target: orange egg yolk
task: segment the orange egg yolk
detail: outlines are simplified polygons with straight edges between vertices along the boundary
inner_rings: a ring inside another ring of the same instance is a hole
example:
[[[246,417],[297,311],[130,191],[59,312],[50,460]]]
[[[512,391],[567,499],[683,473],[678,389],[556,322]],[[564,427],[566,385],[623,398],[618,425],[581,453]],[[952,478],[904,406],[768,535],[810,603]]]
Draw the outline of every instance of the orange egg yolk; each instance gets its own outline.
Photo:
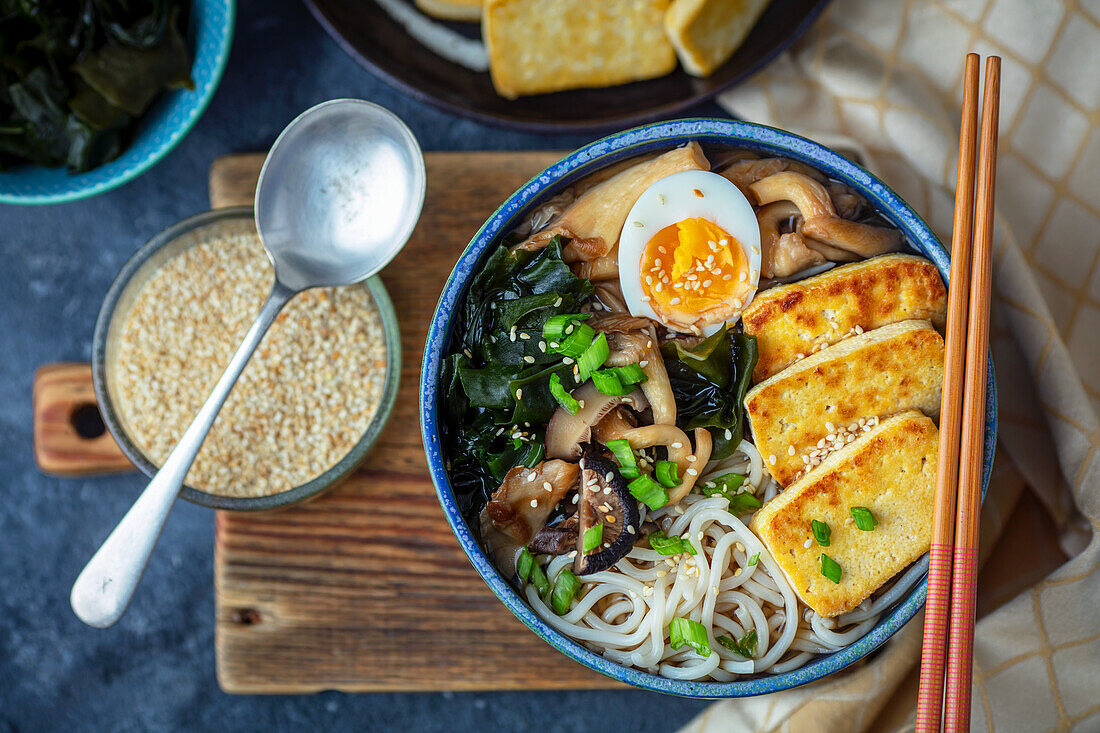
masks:
[[[653,310],[659,315],[677,321],[706,319],[707,312],[721,306],[732,306],[739,310],[751,290],[748,262],[740,243],[716,224],[703,218],[692,217],[662,228],[648,242],[642,256],[641,267],[642,288]]]

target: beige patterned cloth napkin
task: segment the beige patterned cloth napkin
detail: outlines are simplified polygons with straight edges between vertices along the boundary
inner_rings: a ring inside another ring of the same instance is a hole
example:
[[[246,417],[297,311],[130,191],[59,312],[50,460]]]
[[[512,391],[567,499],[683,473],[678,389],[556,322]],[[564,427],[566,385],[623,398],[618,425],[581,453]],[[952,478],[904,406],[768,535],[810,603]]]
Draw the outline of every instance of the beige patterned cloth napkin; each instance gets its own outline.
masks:
[[[988,551],[1026,485],[1052,519],[1068,561],[978,621],[974,653],[973,729],[980,731],[1100,731],[1100,533],[1100,428],[1100,16],[1100,0],[836,0],[802,41],[751,82],[724,95],[719,101],[737,116],[803,133],[832,145],[855,149],[870,167],[923,215],[945,243],[950,239],[964,53],[998,54],[1003,58],[993,344],[1000,398],[999,455],[983,516],[983,547]],[[690,733],[726,731],[912,731],[922,623],[918,617],[867,662],[816,684],[755,699],[715,703],[684,729]],[[1027,551],[1024,547],[1019,573],[1026,574]],[[983,598],[997,589],[979,584]]]

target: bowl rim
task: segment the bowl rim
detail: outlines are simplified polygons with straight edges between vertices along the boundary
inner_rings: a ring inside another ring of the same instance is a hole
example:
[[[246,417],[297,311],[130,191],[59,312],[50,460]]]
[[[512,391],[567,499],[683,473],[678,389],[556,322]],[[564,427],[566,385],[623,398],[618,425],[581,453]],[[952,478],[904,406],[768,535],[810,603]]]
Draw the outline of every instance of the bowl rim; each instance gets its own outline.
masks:
[[[0,174],[0,180],[4,176],[17,177],[23,170],[46,171],[59,171],[66,174],[64,187],[50,192],[15,193],[0,188],[0,203],[23,205],[43,205],[76,201],[104,193],[123,185],[143,174],[159,162],[190,133],[209,105],[219,85],[227,65],[234,35],[236,14],[236,0],[206,0],[192,3],[189,25],[194,26],[196,50],[201,32],[213,32],[217,41],[216,54],[212,56],[212,67],[204,79],[196,80],[196,88],[192,90],[175,90],[164,93],[146,113],[139,124],[134,140],[118,157],[90,170],[79,173],[70,173],[61,167],[23,166]],[[188,107],[187,100],[180,107],[187,111],[180,123],[140,160],[132,160],[128,158],[137,137],[147,130],[148,116],[181,98],[181,95],[196,95]],[[216,6],[224,7],[222,22],[216,25],[209,11]],[[193,76],[205,57],[200,58],[197,52],[191,63]],[[209,22],[196,22],[196,18],[202,20],[209,17]]]
[[[343,458],[325,472],[301,485],[278,493],[255,497],[222,496],[199,490],[185,484],[181,490],[181,496],[191,502],[219,510],[260,511],[294,505],[315,497],[332,487],[352,473],[362,462],[380,435],[395,405],[400,381],[402,356],[400,332],[395,307],[379,276],[372,276],[363,283],[378,306],[387,349],[387,371],[378,408],[362,435]],[[147,477],[152,477],[158,469],[127,435],[108,388],[107,367],[107,351],[110,326],[121,298],[132,279],[155,254],[188,232],[226,220],[254,220],[252,207],[241,206],[215,209],[188,217],[160,232],[143,245],[129,258],[112,283],[100,309],[93,334],[92,355],[93,388],[102,418],[110,433],[128,459]]]
[[[790,132],[749,122],[712,118],[691,118],[645,125],[616,133],[584,146],[539,173],[508,197],[471,239],[448,278],[432,318],[426,340],[420,387],[421,430],[431,477],[447,521],[474,568],[501,602],[528,628],[561,653],[608,677],[646,690],[697,698],[740,698],[772,693],[808,684],[848,667],[872,653],[918,613],[926,599],[927,575],[863,637],[837,652],[818,657],[804,666],[783,674],[763,675],[723,683],[674,680],[608,661],[548,625],[537,616],[481,549],[459,509],[444,466],[440,445],[437,390],[444,349],[450,336],[453,313],[480,259],[532,206],[593,171],[638,154],[675,147],[690,141],[737,146],[802,161],[855,188],[894,224],[934,263],[946,283],[949,279],[949,254],[923,219],[886,184],[854,162],[820,144]],[[982,487],[983,500],[989,483],[996,440],[997,391],[991,355],[988,364]]]

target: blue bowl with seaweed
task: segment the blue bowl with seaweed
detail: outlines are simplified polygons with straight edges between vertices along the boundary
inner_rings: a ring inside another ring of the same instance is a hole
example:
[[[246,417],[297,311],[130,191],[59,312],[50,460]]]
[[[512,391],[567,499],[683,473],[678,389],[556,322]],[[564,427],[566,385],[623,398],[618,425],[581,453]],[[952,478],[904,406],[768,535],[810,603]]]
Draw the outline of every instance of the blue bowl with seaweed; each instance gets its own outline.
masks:
[[[452,458],[446,451],[446,400],[451,393],[445,360],[454,348],[456,325],[474,279],[512,232],[543,204],[587,176],[635,156],[664,152],[691,142],[718,148],[746,150],[764,157],[780,157],[799,162],[854,190],[883,218],[903,235],[912,249],[932,262],[946,283],[949,276],[949,255],[921,217],[882,181],[848,159],[815,142],[781,130],[745,122],[715,119],[686,119],[637,127],[600,139],[563,158],[524,184],[491,215],[462,253],[444,288],[427,333],[421,377],[421,428],[429,468],[441,506],[458,541],[478,573],[506,607],[532,631],[561,653],[612,679],[645,689],[688,697],[733,698],[767,694],[804,685],[844,669],[872,653],[918,613],[926,599],[926,576],[920,575],[920,562],[909,569],[919,577],[895,603],[887,608],[864,635],[837,651],[821,654],[788,671],[743,676],[727,682],[674,679],[616,663],[558,631],[535,611],[521,592],[498,569],[480,542],[481,528],[471,525],[469,498],[459,491],[451,470]],[[991,361],[987,388],[985,445],[982,482],[983,497],[988,485],[996,438],[996,392]],[[518,455],[510,457],[521,463],[526,456]]]
[[[233,32],[236,8],[234,0],[194,0],[156,4],[148,16],[134,16],[137,12],[120,3],[99,3],[78,21],[66,15],[66,38],[78,38],[85,47],[67,56],[64,64],[37,61],[30,51],[20,73],[5,68],[0,74],[4,89],[0,101],[0,203],[44,204],[74,201],[108,191],[137,177],[158,162],[189,132],[209,104],[227,63]],[[2,23],[23,23],[10,32],[24,36],[29,32],[26,19],[6,17]],[[149,78],[155,75],[161,83],[154,94]],[[46,71],[52,67],[64,66],[55,76]],[[50,162],[46,165],[27,163],[27,159]]]

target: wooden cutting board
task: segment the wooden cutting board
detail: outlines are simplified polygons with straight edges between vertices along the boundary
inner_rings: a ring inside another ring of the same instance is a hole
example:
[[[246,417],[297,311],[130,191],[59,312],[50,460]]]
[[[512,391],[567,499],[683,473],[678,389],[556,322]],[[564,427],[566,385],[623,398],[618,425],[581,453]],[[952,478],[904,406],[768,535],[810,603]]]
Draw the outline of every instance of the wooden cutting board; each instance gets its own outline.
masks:
[[[292,693],[334,689],[358,691],[610,688],[614,683],[559,654],[523,626],[496,599],[470,565],[446,523],[427,473],[418,422],[418,381],[427,326],[446,278],[470,237],[506,196],[561,154],[549,152],[426,153],[428,191],[422,219],[407,246],[382,275],[397,310],[403,341],[401,388],[386,430],[363,467],[342,485],[307,505],[265,514],[217,513],[215,559],[217,676],[224,691],[235,693]],[[210,174],[211,206],[251,205],[262,156],[246,155],[216,159]]]

